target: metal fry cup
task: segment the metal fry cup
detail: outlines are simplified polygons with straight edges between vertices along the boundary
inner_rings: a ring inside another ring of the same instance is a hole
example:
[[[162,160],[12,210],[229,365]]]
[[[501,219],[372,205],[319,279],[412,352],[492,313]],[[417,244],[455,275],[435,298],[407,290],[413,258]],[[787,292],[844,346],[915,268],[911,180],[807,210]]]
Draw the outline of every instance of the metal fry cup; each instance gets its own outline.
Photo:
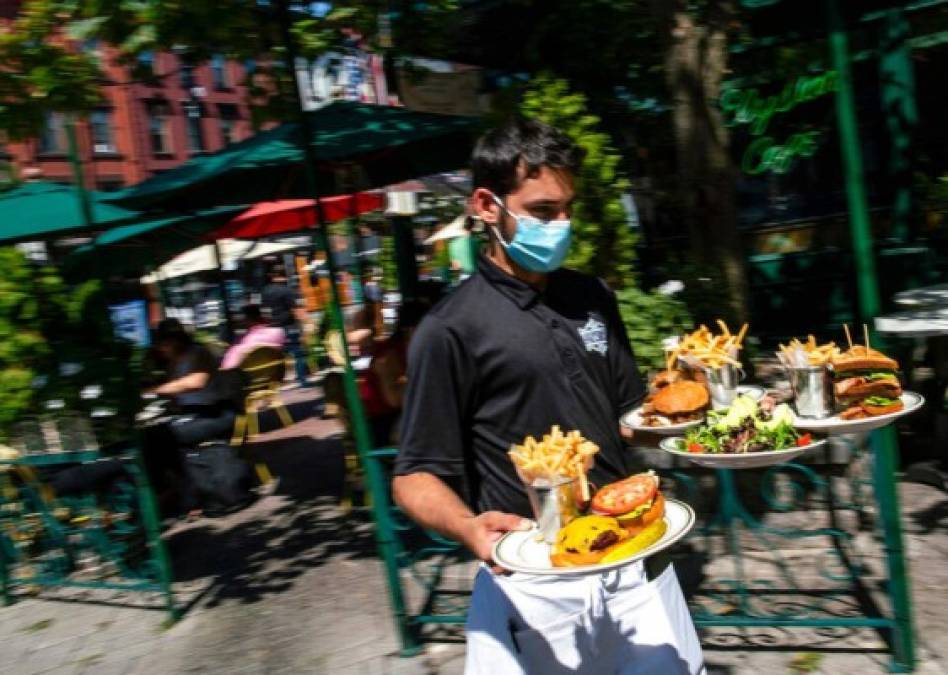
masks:
[[[802,417],[820,419],[829,417],[834,414],[834,395],[832,374],[826,366],[788,367],[788,372],[794,399],[794,407],[798,415]]]
[[[706,368],[704,373],[713,409],[723,409],[729,407],[738,394],[738,385],[744,377],[744,371],[733,364],[727,363],[717,368]]]
[[[578,482],[576,478],[563,477],[551,482],[541,479],[525,484],[527,494],[532,508],[539,532],[545,542],[550,544],[554,543],[559,530],[579,515],[579,507],[577,498]]]

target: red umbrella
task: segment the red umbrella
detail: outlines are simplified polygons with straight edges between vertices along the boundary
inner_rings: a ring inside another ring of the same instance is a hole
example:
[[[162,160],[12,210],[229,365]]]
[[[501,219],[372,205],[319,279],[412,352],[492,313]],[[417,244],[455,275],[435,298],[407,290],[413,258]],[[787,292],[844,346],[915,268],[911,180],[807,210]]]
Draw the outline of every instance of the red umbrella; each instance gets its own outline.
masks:
[[[213,239],[230,238],[259,238],[273,235],[298,231],[315,226],[316,220],[314,199],[298,199],[261,202],[236,217],[225,225],[213,232]],[[385,194],[379,191],[357,193],[353,195],[340,195],[321,199],[325,222],[333,222],[383,208],[385,204]]]

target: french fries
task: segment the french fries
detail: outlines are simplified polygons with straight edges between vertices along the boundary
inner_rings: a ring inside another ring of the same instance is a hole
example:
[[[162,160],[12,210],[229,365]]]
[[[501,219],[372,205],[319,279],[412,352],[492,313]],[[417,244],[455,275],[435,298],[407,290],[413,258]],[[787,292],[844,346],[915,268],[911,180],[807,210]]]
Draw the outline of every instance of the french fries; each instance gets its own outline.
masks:
[[[819,345],[813,335],[808,335],[806,343],[795,338],[786,345],[779,344],[780,351],[777,355],[781,362],[788,367],[823,366],[840,353],[840,349],[833,341]]]
[[[595,455],[600,448],[594,443],[585,439],[577,429],[564,434],[558,425],[554,427],[538,441],[532,436],[528,436],[522,445],[513,445],[508,453],[525,483],[532,484],[539,480],[546,481],[552,484],[563,478],[579,478],[583,501],[588,501],[590,497],[586,474],[593,464]]]
[[[668,354],[665,365],[669,369],[673,369],[679,358],[688,361],[699,361],[704,367],[719,368],[726,364],[742,367],[736,356],[742,347],[743,341],[748,328],[748,324],[744,324],[737,334],[733,334],[722,319],[716,321],[722,332],[716,336],[708,327],[702,324],[698,329],[691,334],[687,334],[680,339],[677,347]]]

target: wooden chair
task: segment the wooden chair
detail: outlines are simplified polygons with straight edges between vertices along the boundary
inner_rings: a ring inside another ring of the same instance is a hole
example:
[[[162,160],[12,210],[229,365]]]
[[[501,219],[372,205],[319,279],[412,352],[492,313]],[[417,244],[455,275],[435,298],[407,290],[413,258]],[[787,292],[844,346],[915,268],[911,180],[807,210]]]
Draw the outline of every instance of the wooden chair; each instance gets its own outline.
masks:
[[[237,416],[231,441],[232,445],[239,446],[259,435],[259,411],[269,407],[275,409],[284,427],[291,426],[294,422],[280,396],[279,388],[284,379],[286,367],[286,356],[282,349],[266,346],[259,346],[248,352],[238,366],[245,376],[243,411]],[[255,470],[262,484],[269,483],[272,479],[271,473],[264,462],[255,462]]]

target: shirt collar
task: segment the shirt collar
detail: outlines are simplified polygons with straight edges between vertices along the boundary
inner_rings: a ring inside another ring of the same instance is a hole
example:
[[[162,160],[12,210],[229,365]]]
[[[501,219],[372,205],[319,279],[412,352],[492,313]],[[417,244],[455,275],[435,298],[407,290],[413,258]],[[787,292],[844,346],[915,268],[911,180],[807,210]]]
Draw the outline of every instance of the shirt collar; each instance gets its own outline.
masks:
[[[503,271],[483,254],[478,257],[477,265],[479,273],[483,275],[486,281],[499,291],[508,297],[522,309],[526,309],[540,298],[540,292],[525,282]]]

